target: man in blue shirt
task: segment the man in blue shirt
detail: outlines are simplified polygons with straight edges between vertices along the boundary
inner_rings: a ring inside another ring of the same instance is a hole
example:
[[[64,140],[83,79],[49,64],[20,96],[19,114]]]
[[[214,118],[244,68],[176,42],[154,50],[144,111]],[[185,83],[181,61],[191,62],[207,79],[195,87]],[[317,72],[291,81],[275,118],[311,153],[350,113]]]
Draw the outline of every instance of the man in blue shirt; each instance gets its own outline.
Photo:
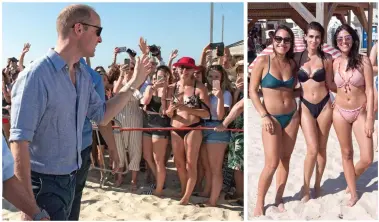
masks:
[[[27,192],[22,184],[14,175],[14,162],[13,157],[8,147],[6,140],[3,134],[2,143],[2,164],[3,186],[3,197],[7,200],[17,208],[33,219],[39,219],[39,220],[43,219],[48,220],[49,218],[48,214],[43,215],[41,209],[37,205],[35,199],[28,196]],[[40,214],[43,217],[39,217]]]
[[[82,134],[86,116],[100,125],[107,125],[117,113],[119,113],[126,104],[130,96],[141,97],[138,89],[150,72],[150,63],[146,54],[137,59],[133,75],[129,82],[123,87],[117,95],[105,103],[95,91],[91,77],[83,65],[78,62],[81,57],[93,57],[97,44],[102,42],[101,33],[102,28],[99,15],[91,7],[84,5],[70,5],[62,10],[57,19],[58,42],[54,50],[50,49],[46,55],[36,60],[20,74],[12,90],[11,131],[9,140],[15,159],[15,175],[21,181],[31,197],[35,197],[38,205],[47,210],[52,220],[67,220],[70,214],[73,200],[76,182],[76,173],[81,168]],[[142,38],[140,42],[140,48],[147,48]]]

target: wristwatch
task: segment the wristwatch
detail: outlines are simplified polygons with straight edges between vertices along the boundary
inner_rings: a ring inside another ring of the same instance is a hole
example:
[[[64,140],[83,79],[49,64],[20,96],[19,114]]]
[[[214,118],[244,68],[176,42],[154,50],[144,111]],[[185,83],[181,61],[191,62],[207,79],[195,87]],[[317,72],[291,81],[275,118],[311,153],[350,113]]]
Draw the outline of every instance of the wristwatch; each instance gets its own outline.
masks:
[[[41,212],[38,213],[34,215],[32,219],[34,220],[32,221],[39,221],[45,218],[50,220],[50,217],[46,210],[42,209]]]
[[[137,99],[138,100],[142,99],[143,97],[143,96],[139,90],[135,88],[131,87],[129,88],[133,93],[133,97]]]

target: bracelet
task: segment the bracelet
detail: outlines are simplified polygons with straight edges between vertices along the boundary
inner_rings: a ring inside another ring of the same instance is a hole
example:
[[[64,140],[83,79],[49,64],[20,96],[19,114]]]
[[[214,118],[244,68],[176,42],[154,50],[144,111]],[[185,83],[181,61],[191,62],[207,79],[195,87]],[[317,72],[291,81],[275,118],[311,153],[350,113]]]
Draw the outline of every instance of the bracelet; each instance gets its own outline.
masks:
[[[271,115],[267,113],[263,115],[262,114],[261,118],[264,118]]]

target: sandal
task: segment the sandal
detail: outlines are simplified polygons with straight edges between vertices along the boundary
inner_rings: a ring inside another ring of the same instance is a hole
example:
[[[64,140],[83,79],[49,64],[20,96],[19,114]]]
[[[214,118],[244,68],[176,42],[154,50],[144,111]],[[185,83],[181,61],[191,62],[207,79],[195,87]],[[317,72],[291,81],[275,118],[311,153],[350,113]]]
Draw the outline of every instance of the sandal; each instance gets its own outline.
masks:
[[[144,195],[153,195],[153,191],[151,188],[150,190],[144,191],[141,193]]]
[[[243,197],[238,197],[237,195],[233,194],[227,193],[224,198],[225,200],[230,201],[236,201],[240,199],[241,198]]]

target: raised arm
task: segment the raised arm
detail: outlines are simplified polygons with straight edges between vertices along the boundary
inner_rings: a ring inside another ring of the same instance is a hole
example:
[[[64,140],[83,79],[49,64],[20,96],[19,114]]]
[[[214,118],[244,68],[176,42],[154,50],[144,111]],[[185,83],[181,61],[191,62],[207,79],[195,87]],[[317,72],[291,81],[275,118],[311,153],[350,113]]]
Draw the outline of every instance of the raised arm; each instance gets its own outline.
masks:
[[[172,63],[174,59],[178,56],[178,50],[176,49],[174,50],[170,53],[170,55],[168,65],[168,66],[170,69],[170,71],[172,67]]]
[[[19,63],[18,67],[20,71],[21,72],[24,68],[24,58],[27,52],[29,51],[31,44],[27,43],[25,43],[21,55],[19,59]]]
[[[205,67],[207,67],[206,62],[206,58],[207,50],[208,50],[212,49],[210,47],[210,43],[205,47],[204,48],[201,55],[200,60],[200,64]]]
[[[123,82],[124,81],[127,74],[127,70],[129,66],[130,65],[125,64],[120,67],[120,73],[119,78],[115,81],[113,89],[113,93],[115,94],[118,93],[123,86],[124,85]]]
[[[117,46],[114,50],[114,55],[112,65],[115,65],[117,60],[117,56],[119,52],[119,48]]]

